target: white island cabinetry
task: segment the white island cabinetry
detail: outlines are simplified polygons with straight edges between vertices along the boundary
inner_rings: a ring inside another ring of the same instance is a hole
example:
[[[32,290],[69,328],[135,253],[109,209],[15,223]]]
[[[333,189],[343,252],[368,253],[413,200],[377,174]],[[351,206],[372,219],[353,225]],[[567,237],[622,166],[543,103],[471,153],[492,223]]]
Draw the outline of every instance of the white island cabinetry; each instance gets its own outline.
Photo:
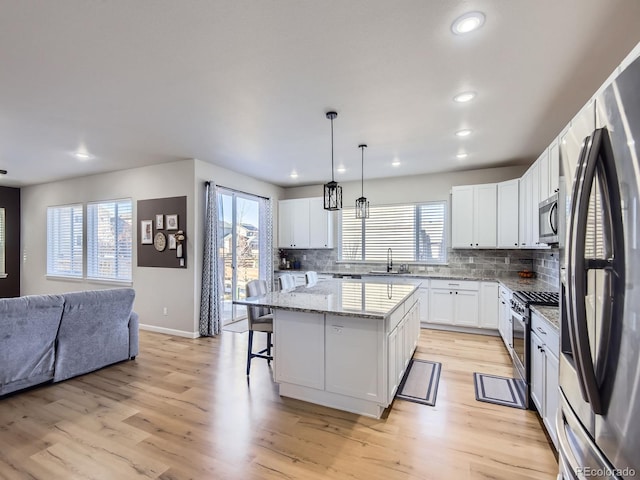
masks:
[[[415,350],[420,332],[418,289],[414,284],[385,283],[366,281],[326,280],[313,287],[300,287],[288,292],[271,292],[263,297],[236,301],[241,304],[269,306],[274,312],[274,378],[279,385],[280,395],[378,418],[393,399],[400,381]]]

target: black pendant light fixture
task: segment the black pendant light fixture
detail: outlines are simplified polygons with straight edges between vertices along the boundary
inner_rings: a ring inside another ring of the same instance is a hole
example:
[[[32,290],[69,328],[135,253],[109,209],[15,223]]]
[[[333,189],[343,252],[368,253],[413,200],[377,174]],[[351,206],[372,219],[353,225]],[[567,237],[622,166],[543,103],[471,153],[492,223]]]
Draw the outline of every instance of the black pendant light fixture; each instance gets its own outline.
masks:
[[[365,196],[364,198],[363,189],[364,167],[364,150],[368,146],[365,144],[361,144],[357,147],[360,148],[362,153],[362,166],[361,189],[361,197],[356,200],[355,209],[356,218],[369,218],[369,202]]]
[[[337,184],[334,179],[334,162],[333,129],[333,121],[337,116],[337,112],[331,111],[326,113],[326,118],[331,119],[331,160],[332,180],[324,185],[324,210],[340,210],[342,207],[342,187]]]

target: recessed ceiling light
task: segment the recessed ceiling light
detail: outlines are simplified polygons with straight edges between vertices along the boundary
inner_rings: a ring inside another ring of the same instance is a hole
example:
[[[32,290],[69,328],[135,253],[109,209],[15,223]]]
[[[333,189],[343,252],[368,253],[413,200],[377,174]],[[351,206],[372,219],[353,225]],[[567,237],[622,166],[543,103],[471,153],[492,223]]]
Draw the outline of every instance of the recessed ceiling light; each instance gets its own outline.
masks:
[[[453,33],[459,35],[463,35],[479,28],[484,24],[485,20],[485,16],[482,12],[476,11],[474,12],[469,12],[458,17],[452,24],[451,29]]]
[[[456,136],[463,137],[469,136],[472,132],[472,131],[468,129],[464,129],[456,132]]]
[[[458,103],[463,103],[468,102],[472,100],[476,97],[476,93],[471,91],[466,91],[468,92],[463,92],[457,95],[453,98],[454,101]]]
[[[291,171],[290,178],[294,179],[299,177],[298,176],[297,172],[293,171],[292,173]]]
[[[392,162],[392,164],[391,165],[395,167],[400,166],[400,164],[401,164],[399,159],[395,158]]]
[[[461,159],[463,159],[467,157],[468,155],[467,153],[461,152],[456,155],[456,158]]]
[[[88,160],[93,158],[93,156],[87,152],[79,151],[80,152],[75,152],[74,155],[77,159],[82,160]]]
[[[344,173],[346,172],[346,168],[344,166],[340,166],[337,168],[337,172],[340,173]]]

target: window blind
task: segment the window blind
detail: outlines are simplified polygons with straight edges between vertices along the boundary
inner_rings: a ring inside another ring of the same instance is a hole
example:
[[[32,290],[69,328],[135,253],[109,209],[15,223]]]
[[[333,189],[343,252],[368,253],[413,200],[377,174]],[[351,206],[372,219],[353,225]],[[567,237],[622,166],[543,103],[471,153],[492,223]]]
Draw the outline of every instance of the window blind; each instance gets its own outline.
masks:
[[[94,279],[120,281],[131,281],[132,277],[132,203],[130,199],[95,202],[87,204],[87,278]]]
[[[356,219],[354,207],[343,208],[341,214],[340,239],[340,259],[346,261],[355,261],[386,262],[388,249],[391,248],[394,262],[446,263],[446,200],[419,204],[409,204],[378,206],[370,206],[370,217],[366,219]]]
[[[67,206],[48,207],[47,212],[47,275],[77,278],[82,278],[83,272],[83,210],[82,205],[69,205]]]
[[[0,208],[0,275],[2,275],[6,272],[5,257],[5,246],[6,242],[5,237],[6,233],[5,226],[5,208]]]

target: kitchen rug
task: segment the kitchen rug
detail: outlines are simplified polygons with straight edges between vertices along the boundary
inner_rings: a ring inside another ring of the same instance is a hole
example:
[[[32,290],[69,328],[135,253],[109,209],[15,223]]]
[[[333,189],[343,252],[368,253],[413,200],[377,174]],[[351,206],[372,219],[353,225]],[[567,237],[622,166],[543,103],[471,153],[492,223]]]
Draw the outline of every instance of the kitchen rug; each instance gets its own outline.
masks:
[[[416,359],[412,359],[409,364],[406,372],[398,388],[397,398],[431,406],[435,406],[436,399],[441,367],[442,363]]]
[[[227,325],[223,326],[222,330],[227,331],[238,333],[243,333],[248,331],[248,323],[247,319],[243,319],[245,320],[242,320],[227,324]]]
[[[516,386],[514,378],[510,378],[491,375],[478,373],[474,373],[474,381],[476,400],[516,408],[525,409],[524,403],[520,393]]]

